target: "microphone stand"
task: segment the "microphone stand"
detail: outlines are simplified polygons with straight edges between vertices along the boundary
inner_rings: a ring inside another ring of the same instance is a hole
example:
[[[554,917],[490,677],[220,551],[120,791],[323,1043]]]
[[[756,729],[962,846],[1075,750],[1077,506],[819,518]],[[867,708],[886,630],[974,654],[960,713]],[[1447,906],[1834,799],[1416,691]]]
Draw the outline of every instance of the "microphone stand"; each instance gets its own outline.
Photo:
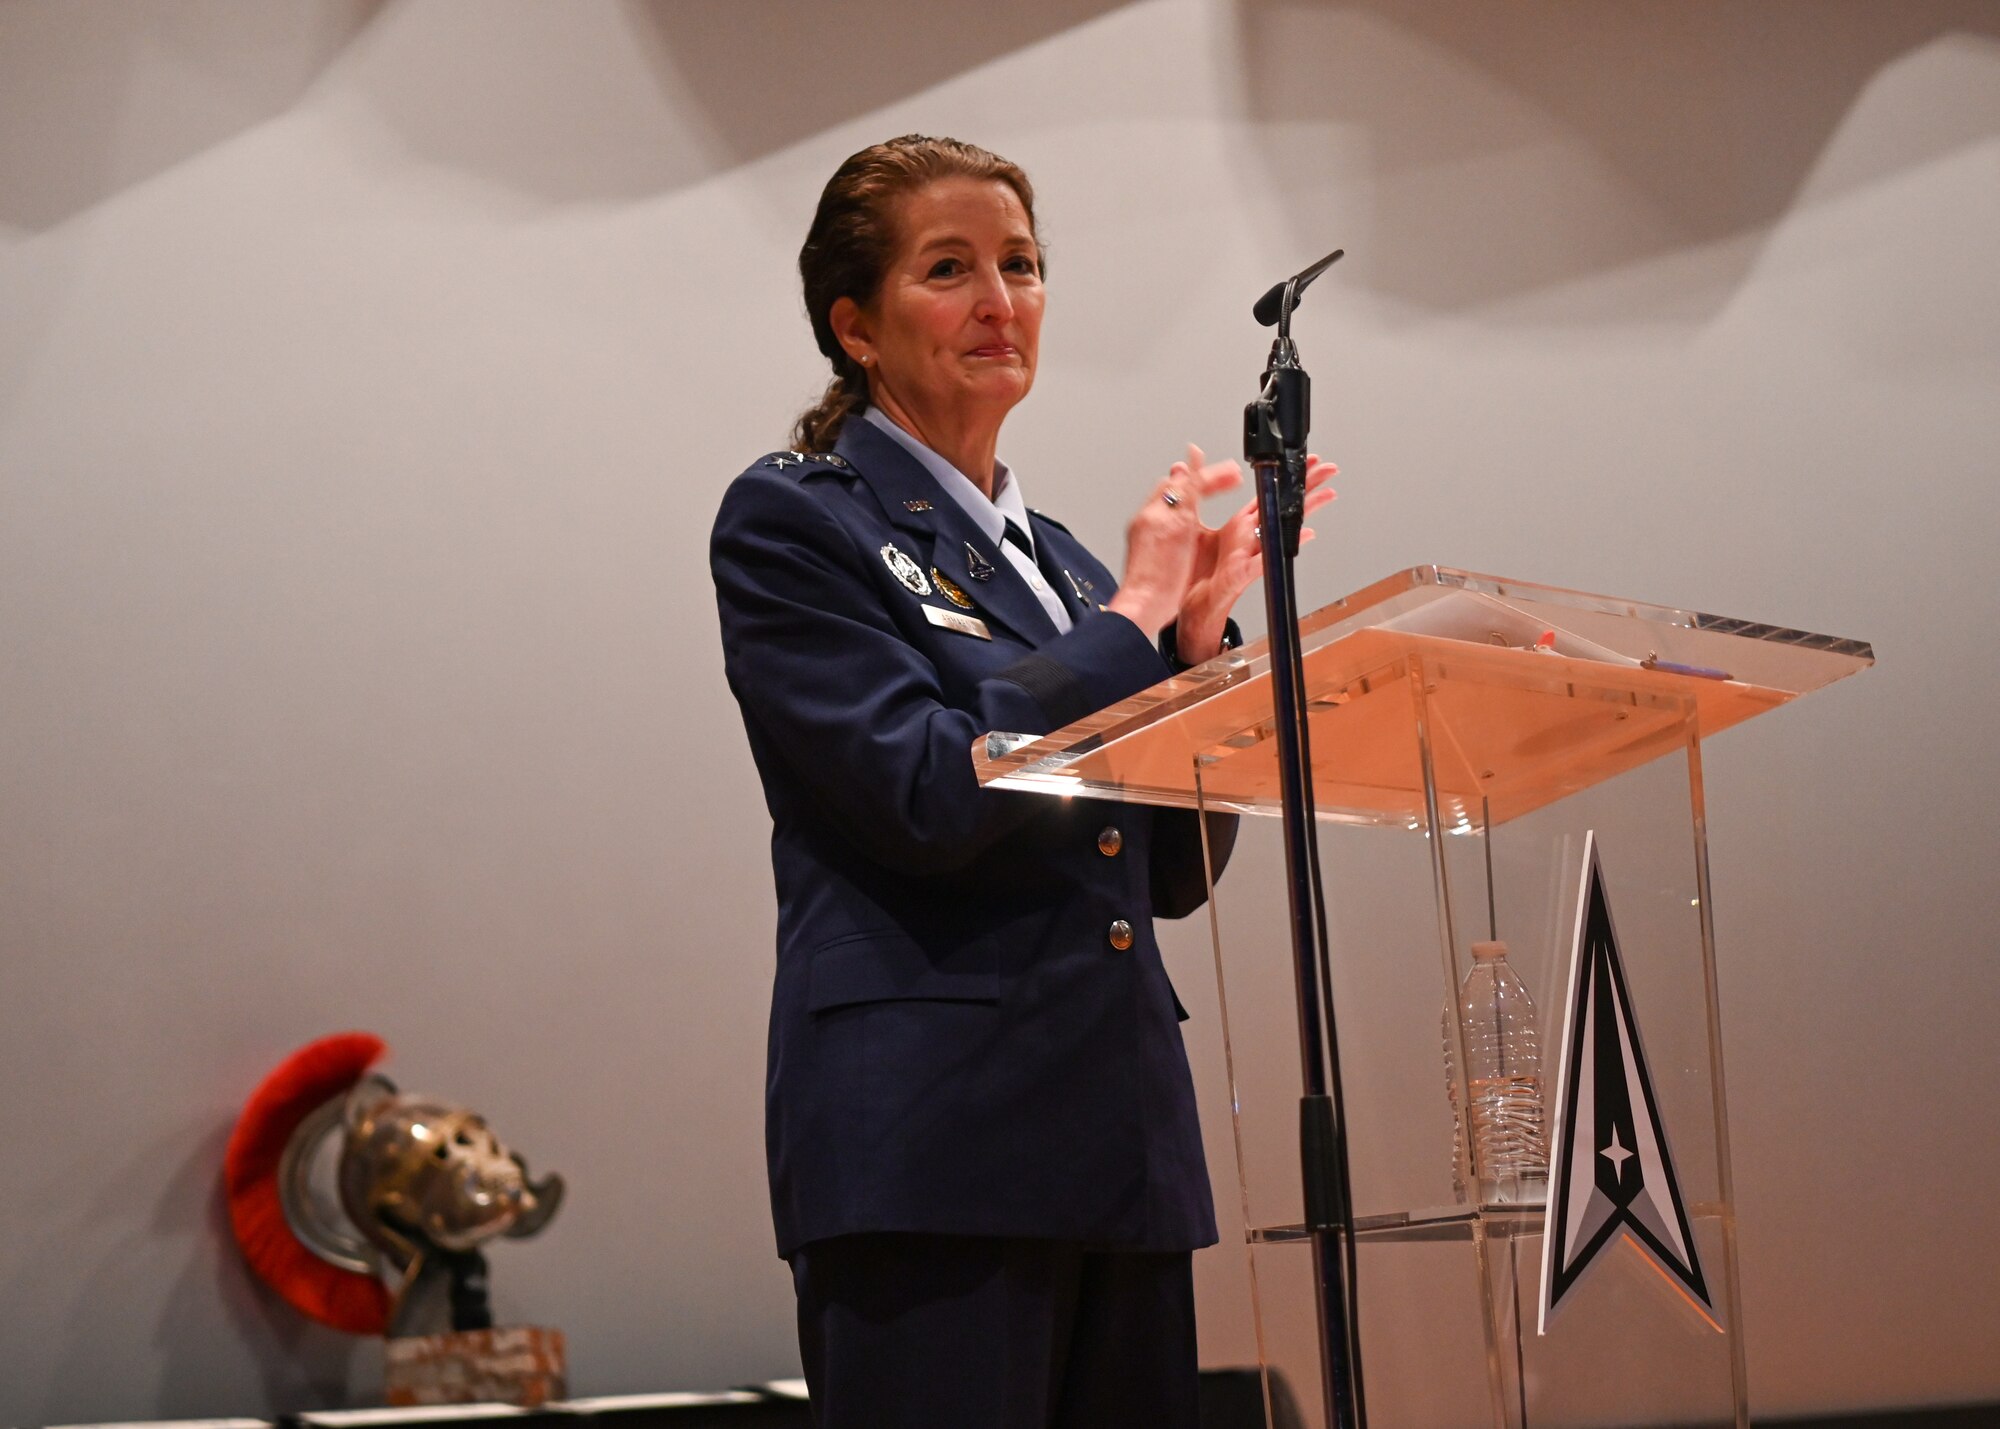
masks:
[[[1300,1145],[1305,1224],[1314,1259],[1325,1421],[1329,1429],[1366,1429],[1355,1285],[1352,1203],[1323,887],[1321,883],[1294,566],[1304,514],[1310,382],[1290,337],[1289,322],[1305,287],[1344,254],[1338,250],[1266,293],[1254,308],[1259,322],[1278,328],[1258,397],[1245,407],[1244,455],[1255,475],[1262,549],[1303,1084],[1300,1106]]]

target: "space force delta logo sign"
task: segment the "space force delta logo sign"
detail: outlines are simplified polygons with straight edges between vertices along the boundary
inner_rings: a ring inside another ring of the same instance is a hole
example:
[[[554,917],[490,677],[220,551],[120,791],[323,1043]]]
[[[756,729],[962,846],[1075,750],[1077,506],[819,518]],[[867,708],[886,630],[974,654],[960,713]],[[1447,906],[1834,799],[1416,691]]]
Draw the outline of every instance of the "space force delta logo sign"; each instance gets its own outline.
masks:
[[[1623,967],[1592,831],[1587,835],[1552,1136],[1550,1186],[1543,1240],[1542,1290],[1538,1331],[1545,1334],[1554,1313],[1603,1252],[1622,1238],[1638,1251],[1718,1330],[1712,1299],[1702,1272],[1648,1069]]]

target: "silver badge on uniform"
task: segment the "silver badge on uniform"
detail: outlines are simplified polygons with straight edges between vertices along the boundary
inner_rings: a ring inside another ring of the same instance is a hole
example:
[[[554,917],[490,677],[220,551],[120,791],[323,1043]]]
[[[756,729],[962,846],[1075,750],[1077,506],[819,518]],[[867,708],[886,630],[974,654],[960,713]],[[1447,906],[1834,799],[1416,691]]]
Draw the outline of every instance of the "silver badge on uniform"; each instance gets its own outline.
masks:
[[[931,586],[922,569],[914,559],[891,543],[880,548],[880,554],[887,567],[908,590],[920,597],[930,594]]]

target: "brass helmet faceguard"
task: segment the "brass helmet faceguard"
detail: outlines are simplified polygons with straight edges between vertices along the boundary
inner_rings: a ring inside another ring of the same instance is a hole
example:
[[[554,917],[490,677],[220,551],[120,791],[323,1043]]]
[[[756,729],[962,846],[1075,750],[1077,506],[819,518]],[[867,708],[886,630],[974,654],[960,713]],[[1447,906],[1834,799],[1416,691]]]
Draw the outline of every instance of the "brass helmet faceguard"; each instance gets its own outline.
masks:
[[[337,1268],[396,1281],[394,1315],[428,1260],[471,1251],[488,1239],[530,1237],[546,1226],[561,1204],[565,1184],[558,1174],[531,1181],[524,1158],[508,1150],[475,1112],[427,1097],[401,1094],[389,1079],[373,1072],[307,1115],[288,1140],[277,1174],[279,1197],[289,1228],[314,1255]],[[314,1191],[313,1169],[339,1147],[334,1179],[340,1207]]]
[[[531,1182],[524,1159],[504,1146],[477,1113],[429,1097],[401,1094],[386,1077],[371,1075],[360,1081],[346,1097],[344,1141],[338,1176],[340,1200],[349,1220],[396,1266],[407,1271],[427,1248],[465,1252],[492,1238],[532,1236],[548,1222],[560,1204],[564,1186],[559,1174]]]

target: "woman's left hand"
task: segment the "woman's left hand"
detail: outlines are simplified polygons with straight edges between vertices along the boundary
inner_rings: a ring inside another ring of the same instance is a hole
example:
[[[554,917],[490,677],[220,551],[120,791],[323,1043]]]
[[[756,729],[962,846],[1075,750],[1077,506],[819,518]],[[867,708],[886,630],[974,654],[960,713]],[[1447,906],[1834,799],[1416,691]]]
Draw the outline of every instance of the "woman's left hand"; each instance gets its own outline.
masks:
[[[1224,632],[1233,604],[1262,573],[1262,545],[1257,532],[1258,508],[1254,498],[1218,528],[1204,528],[1196,548],[1192,577],[1179,613],[1175,635],[1178,657],[1186,664],[1199,664],[1219,654]],[[1324,485],[1338,470],[1337,466],[1309,453],[1307,460],[1305,511],[1308,515],[1336,498],[1337,493]],[[1199,447],[1189,444],[1187,461],[1175,464],[1173,474],[1186,477],[1202,469],[1207,459]],[[1301,529],[1301,544],[1314,538],[1312,528]]]

